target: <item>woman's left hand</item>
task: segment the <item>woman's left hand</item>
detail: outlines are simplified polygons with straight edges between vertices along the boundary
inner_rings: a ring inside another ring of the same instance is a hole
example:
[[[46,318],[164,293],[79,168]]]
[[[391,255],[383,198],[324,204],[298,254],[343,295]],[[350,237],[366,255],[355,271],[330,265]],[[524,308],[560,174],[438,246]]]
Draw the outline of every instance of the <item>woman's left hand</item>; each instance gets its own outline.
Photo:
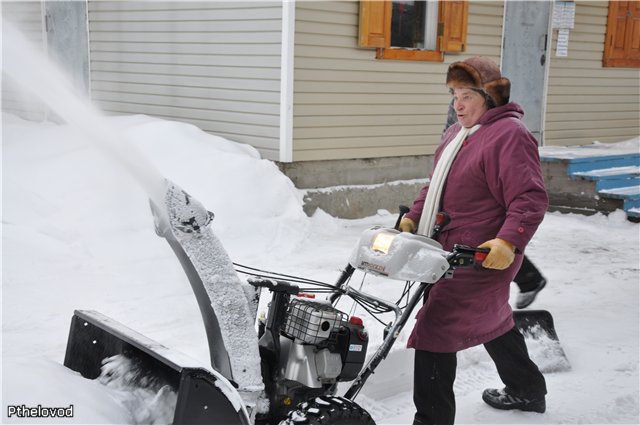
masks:
[[[490,248],[490,251],[482,264],[483,267],[492,269],[503,270],[509,267],[513,263],[515,256],[515,246],[509,242],[499,238],[494,238],[496,239],[489,240],[478,246],[480,248]]]

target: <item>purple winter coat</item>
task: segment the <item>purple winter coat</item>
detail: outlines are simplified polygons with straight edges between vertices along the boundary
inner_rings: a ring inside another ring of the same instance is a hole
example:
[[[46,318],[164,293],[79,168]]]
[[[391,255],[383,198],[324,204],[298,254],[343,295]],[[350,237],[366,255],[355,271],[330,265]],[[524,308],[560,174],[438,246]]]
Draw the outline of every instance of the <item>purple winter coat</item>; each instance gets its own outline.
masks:
[[[548,202],[540,166],[537,142],[522,122],[523,111],[515,102],[488,110],[480,119],[481,128],[465,141],[453,163],[443,190],[440,210],[448,213],[452,220],[436,238],[446,250],[451,250],[455,243],[476,246],[490,239],[501,238],[515,245],[517,254],[512,265],[503,271],[481,268],[457,268],[452,279],[442,279],[432,287],[426,302],[418,313],[416,324],[408,341],[408,347],[433,352],[456,352],[466,348],[488,342],[504,334],[514,326],[511,307],[508,302],[510,284],[522,262],[522,253],[544,217]],[[419,223],[428,187],[424,187],[406,217]],[[447,130],[435,154],[436,164],[445,146],[456,136],[461,124],[456,123]]]

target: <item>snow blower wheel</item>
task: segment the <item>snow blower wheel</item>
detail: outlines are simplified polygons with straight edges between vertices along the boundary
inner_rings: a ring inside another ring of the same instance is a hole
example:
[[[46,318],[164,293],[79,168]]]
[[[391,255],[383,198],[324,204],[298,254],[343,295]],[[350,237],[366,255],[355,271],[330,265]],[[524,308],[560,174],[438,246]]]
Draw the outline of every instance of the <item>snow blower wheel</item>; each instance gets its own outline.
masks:
[[[374,421],[371,417],[369,413],[353,401],[342,397],[326,396],[321,396],[299,404],[297,409],[289,412],[286,419],[281,422],[280,425],[296,425],[300,424],[319,425],[375,425]]]

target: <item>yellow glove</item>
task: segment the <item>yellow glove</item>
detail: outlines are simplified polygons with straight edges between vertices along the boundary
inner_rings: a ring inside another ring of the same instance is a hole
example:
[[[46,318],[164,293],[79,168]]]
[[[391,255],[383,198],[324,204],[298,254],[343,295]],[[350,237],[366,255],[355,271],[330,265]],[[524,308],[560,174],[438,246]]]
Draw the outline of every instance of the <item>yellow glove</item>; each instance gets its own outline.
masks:
[[[417,229],[417,225],[412,219],[405,217],[400,221],[399,228],[399,229],[403,232],[415,233]]]
[[[515,246],[509,242],[498,238],[490,240],[478,246],[480,248],[488,248],[491,250],[482,264],[483,267],[492,269],[503,270],[509,267],[515,259]]]

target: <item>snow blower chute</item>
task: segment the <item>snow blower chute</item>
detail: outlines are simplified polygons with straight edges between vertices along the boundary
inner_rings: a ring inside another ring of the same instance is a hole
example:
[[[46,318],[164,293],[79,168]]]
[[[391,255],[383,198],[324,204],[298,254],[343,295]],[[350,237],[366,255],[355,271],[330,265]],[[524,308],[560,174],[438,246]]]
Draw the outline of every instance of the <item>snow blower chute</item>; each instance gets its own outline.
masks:
[[[212,370],[198,366],[197,362],[142,335],[97,312],[91,311],[76,311],[72,319],[64,365],[90,379],[95,379],[101,375],[101,366],[105,359],[120,355],[130,360],[141,386],[151,385],[157,389],[167,386],[178,394],[173,424],[198,423],[250,424],[264,388],[261,376],[257,334],[254,327],[257,305],[256,290],[239,279],[225,250],[208,226],[213,216],[200,203],[174,184],[167,182],[165,200],[165,205],[151,205],[158,235],[165,238],[178,258],[189,279],[201,312],[208,341]],[[230,356],[227,350],[247,354],[243,356]]]

